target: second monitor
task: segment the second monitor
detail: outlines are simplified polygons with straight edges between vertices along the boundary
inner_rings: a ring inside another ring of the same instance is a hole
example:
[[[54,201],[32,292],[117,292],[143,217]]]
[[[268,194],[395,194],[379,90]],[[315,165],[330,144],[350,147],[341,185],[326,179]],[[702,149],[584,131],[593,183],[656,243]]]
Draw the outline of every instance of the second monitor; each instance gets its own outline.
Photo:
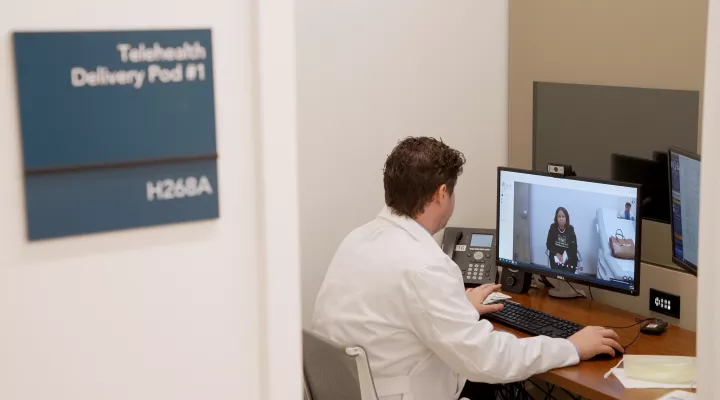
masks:
[[[700,199],[700,155],[676,149],[670,149],[669,153],[670,161],[670,200],[672,208],[672,233],[673,261],[692,274],[697,275],[699,251],[699,221]]]
[[[641,218],[638,207],[640,195],[639,185],[624,183],[596,181],[559,177],[541,173],[500,167],[498,171],[498,206],[497,225],[498,263],[502,266],[520,270],[524,272],[542,275],[633,295],[639,295]]]

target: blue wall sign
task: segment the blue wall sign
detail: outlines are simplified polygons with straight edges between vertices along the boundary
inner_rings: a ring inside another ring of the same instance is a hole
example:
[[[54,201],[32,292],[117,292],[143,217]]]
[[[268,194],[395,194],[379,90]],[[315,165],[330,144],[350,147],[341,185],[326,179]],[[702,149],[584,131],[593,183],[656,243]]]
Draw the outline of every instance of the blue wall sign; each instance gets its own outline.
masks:
[[[158,31],[68,32],[26,32],[14,34],[15,54],[22,134],[28,230],[31,240],[219,217],[218,200],[211,30],[167,30]]]

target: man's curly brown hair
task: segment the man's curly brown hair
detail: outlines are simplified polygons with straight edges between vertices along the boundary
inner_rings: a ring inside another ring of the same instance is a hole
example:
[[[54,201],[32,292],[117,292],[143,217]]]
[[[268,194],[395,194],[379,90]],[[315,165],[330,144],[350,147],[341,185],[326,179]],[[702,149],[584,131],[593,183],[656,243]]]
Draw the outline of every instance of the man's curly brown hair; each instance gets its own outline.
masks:
[[[384,167],[384,185],[386,205],[396,214],[414,218],[423,212],[437,190],[443,184],[447,185],[448,193],[452,195],[459,175],[461,175],[466,160],[462,153],[449,147],[440,140],[428,137],[408,137],[398,143],[386,160]]]

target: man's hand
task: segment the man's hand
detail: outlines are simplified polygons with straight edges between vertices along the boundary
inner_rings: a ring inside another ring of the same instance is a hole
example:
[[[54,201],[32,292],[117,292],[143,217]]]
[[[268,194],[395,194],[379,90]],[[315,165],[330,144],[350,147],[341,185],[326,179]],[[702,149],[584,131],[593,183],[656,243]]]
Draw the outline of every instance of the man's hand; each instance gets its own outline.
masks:
[[[484,305],[483,302],[491,293],[500,289],[501,285],[489,284],[484,284],[474,288],[470,288],[466,290],[466,295],[471,303],[481,315],[483,314],[495,312],[501,310],[504,306],[501,304],[492,304]]]
[[[610,329],[596,326],[588,326],[571,336],[569,339],[577,347],[581,360],[587,360],[597,355],[602,354],[615,355],[614,349],[623,354],[625,349],[619,344],[619,338],[616,332]]]

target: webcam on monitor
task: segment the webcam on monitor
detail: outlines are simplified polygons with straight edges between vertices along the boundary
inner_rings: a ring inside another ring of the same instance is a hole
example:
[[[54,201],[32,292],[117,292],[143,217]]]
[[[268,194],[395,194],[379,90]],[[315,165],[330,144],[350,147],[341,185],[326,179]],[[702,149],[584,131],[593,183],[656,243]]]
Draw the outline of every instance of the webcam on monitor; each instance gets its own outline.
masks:
[[[563,164],[555,163],[547,163],[547,172],[553,175],[563,177],[576,176],[576,174],[573,170],[572,166]]]

